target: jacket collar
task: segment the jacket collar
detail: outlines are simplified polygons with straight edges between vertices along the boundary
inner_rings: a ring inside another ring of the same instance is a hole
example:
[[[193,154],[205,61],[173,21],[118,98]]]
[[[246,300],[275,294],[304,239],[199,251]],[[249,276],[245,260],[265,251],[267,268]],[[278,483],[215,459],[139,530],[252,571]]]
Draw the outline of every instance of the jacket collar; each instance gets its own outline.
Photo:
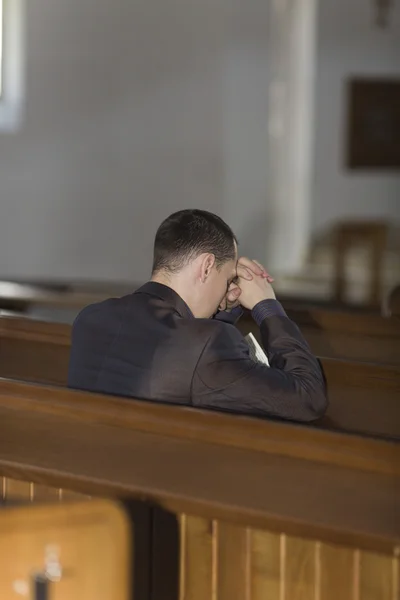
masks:
[[[155,282],[150,281],[139,288],[135,293],[140,293],[159,298],[167,303],[183,318],[188,318],[193,319],[194,315],[184,300],[171,288],[165,285]]]

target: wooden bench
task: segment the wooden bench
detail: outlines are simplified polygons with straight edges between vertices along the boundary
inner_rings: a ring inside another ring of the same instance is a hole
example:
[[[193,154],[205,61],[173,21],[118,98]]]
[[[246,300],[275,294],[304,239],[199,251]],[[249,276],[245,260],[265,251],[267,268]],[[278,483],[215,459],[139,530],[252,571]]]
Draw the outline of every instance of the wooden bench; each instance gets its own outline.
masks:
[[[386,364],[400,364],[400,323],[396,315],[396,307],[392,308],[391,304],[384,308],[384,313],[393,317],[382,317],[378,314],[359,311],[342,311],[298,305],[289,300],[286,305],[289,316],[298,324],[316,355],[334,358],[342,358]],[[75,314],[85,305],[102,300],[111,294],[104,286],[80,287],[49,285],[36,286],[27,284],[0,282],[0,308],[19,310],[24,311],[36,306],[36,317],[46,319],[52,312],[64,321],[62,315],[66,310],[66,321],[72,322]],[[238,326],[246,333],[250,330],[258,330],[251,318],[242,318]],[[128,293],[129,289],[120,286],[115,288],[116,295]],[[0,336],[2,327],[0,324]]]
[[[399,446],[393,443],[284,424],[141,402],[112,399],[108,397],[0,381],[0,474],[3,478],[3,493],[8,497],[17,478],[26,486],[26,501],[36,501],[36,489],[65,488],[92,496],[138,500],[174,516],[178,545],[172,529],[165,528],[150,551],[135,545],[136,552],[149,557],[151,571],[159,558],[174,559],[178,576],[175,593],[160,570],[158,582],[162,589],[150,586],[144,599],[175,600],[178,596],[183,600],[240,600],[323,599],[392,600],[398,596],[400,532],[398,519],[400,464]]]
[[[387,318],[374,314],[317,309],[310,309],[300,308],[289,305],[287,309],[288,316],[298,325],[313,351],[318,356],[333,358],[347,359],[385,364],[400,365],[400,321],[394,317]],[[245,334],[250,330],[254,335],[259,336],[259,329],[249,315],[239,321],[239,329]]]
[[[400,371],[397,367],[322,358],[321,362],[327,379],[330,402],[327,417],[321,421],[320,426],[389,437],[400,437]],[[70,327],[66,325],[45,323],[23,319],[0,319],[0,377],[66,386],[70,343]]]
[[[133,546],[130,517],[120,504],[111,501],[97,500],[90,503],[56,504],[31,507],[8,507],[0,511],[0,597],[4,600],[12,600],[18,597],[29,597],[35,600],[45,600],[56,596],[59,600],[82,597],[83,590],[85,600],[130,600],[133,587],[131,570]]]
[[[69,325],[44,322],[21,318],[0,318],[0,376],[61,385],[66,385],[70,346],[71,329]]]
[[[74,315],[86,305],[101,301],[112,296],[116,297],[128,294],[141,286],[137,283],[132,285],[113,283],[82,283],[49,281],[29,282],[0,281],[0,310],[9,310],[21,314],[28,313],[39,314],[43,310],[49,312],[53,311],[59,315],[64,316],[63,322],[71,322],[71,316]],[[289,285],[278,278],[274,286],[281,301],[286,305],[301,307],[305,310],[348,310],[355,314],[374,314],[379,316],[382,307],[365,304],[344,304],[326,296],[326,294],[316,293],[307,294],[298,290],[298,281]]]

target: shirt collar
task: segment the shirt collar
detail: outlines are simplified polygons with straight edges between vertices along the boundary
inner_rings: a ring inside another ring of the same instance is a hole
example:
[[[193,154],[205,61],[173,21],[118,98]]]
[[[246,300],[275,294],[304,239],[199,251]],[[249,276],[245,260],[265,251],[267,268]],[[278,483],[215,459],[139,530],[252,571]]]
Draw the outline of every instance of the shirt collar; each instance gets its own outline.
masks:
[[[195,318],[187,303],[171,288],[161,283],[150,281],[139,288],[135,293],[141,293],[156,297],[168,303],[181,317],[193,319]]]

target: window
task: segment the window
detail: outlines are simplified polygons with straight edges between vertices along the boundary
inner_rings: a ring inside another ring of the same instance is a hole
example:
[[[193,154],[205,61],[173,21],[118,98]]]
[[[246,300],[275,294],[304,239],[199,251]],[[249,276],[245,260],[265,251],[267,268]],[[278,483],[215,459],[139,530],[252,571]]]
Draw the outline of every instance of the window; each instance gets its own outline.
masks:
[[[2,97],[3,77],[3,0],[0,0],[0,98]]]
[[[12,132],[19,128],[22,121],[24,94],[24,39],[23,16],[24,0],[0,0],[0,132]]]

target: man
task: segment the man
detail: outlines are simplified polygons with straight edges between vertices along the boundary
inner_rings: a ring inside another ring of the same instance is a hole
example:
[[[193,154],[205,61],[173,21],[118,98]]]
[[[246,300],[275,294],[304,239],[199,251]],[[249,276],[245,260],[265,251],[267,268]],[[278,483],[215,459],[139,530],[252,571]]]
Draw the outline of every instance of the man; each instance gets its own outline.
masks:
[[[247,259],[237,259],[237,241],[230,228],[217,216],[202,210],[182,210],[168,217],[158,229],[155,240],[152,279],[135,292],[122,298],[111,299],[85,308],[78,316],[73,326],[71,352],[68,383],[70,387],[96,392],[248,414],[276,417],[307,422],[322,416],[328,405],[323,377],[319,365],[295,324],[291,322],[275,297],[270,278],[260,265]],[[250,359],[247,343],[236,327],[227,321],[234,319],[235,307],[231,314],[216,311],[220,308],[231,308],[240,301],[241,306],[250,310],[261,331],[262,342],[271,367],[255,363]]]

